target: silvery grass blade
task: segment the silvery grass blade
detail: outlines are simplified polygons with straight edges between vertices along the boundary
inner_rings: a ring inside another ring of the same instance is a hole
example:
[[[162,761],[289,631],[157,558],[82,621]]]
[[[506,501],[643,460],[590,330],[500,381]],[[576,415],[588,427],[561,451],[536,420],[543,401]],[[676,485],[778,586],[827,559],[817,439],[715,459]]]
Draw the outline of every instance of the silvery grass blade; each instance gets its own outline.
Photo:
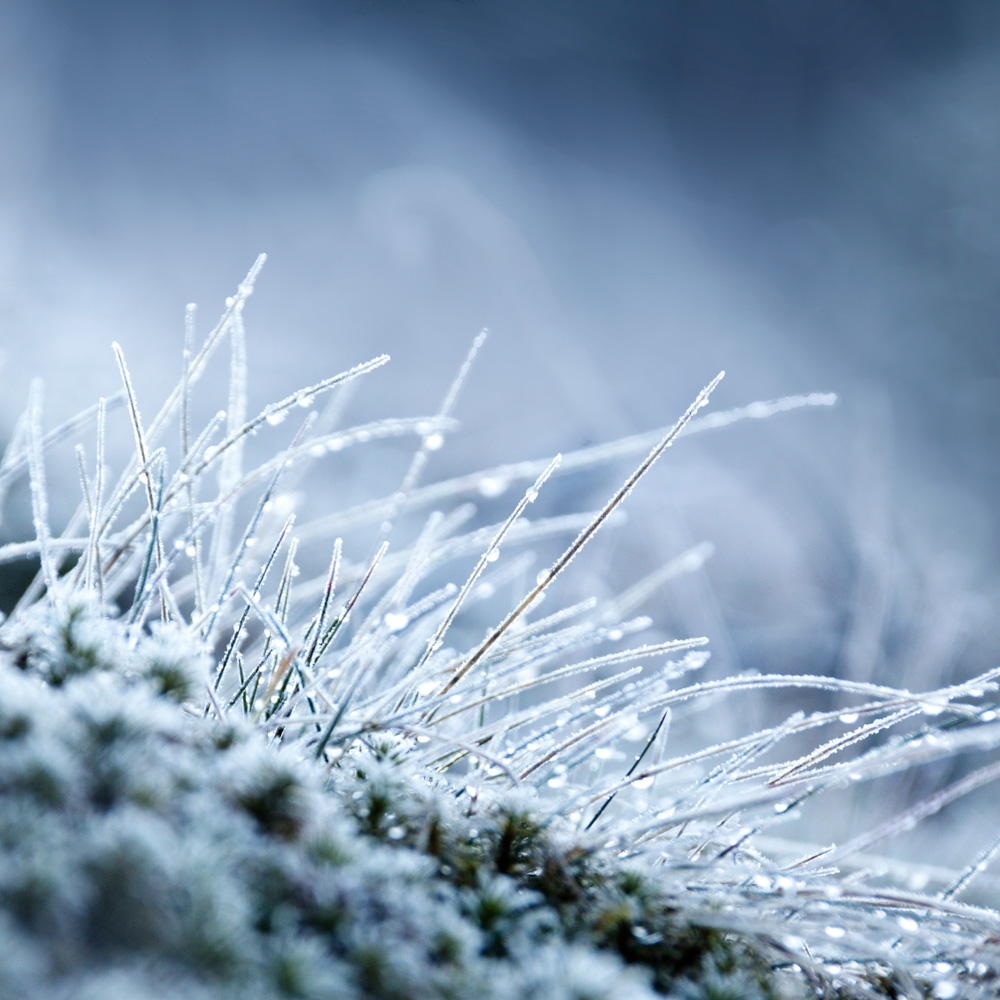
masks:
[[[835,849],[824,859],[826,864],[836,864],[844,858],[860,853],[869,851],[872,847],[912,829],[924,819],[936,813],[955,800],[1000,779],[1000,762],[995,762],[980,768],[936,793],[927,797],[888,821],[871,830],[857,836]]]
[[[247,421],[247,387],[248,375],[245,336],[241,315],[236,312],[230,325],[230,368],[229,397],[226,412],[226,437],[233,437]],[[224,564],[228,557],[235,516],[235,505],[226,505],[213,524],[208,566],[208,590],[216,590],[220,586]],[[233,492],[242,475],[246,436],[238,436],[233,445],[225,453],[217,467],[217,487],[219,496]]]
[[[226,418],[225,411],[220,411],[199,437],[167,493],[166,502],[172,502],[179,490],[186,489],[188,482],[200,481],[204,473],[247,436],[266,423],[278,423],[295,406],[309,406],[315,396],[378,368],[389,360],[387,355],[383,355],[323,380],[268,406],[255,417],[244,422],[233,431],[226,434],[218,444],[206,443]],[[119,550],[112,557],[112,561],[148,527],[148,518],[138,518],[119,543]],[[120,481],[117,493],[124,498],[134,488],[133,479],[143,476],[142,470],[131,470]],[[112,504],[101,533],[107,531],[117,514],[121,504]],[[238,490],[238,483],[230,493]]]
[[[27,442],[33,523],[38,544],[38,553],[41,567],[40,574],[47,591],[57,599],[56,585],[58,570],[50,544],[49,512],[41,429],[42,383],[35,379],[30,388],[27,427]]]
[[[409,510],[433,505],[465,496],[499,497],[518,482],[531,482],[543,471],[548,459],[510,463],[418,487],[411,491],[407,504]],[[769,402],[760,401],[735,409],[692,418],[685,426],[682,436],[723,427],[748,419],[757,419],[806,407],[835,405],[838,397],[828,392],[787,397]],[[560,474],[588,470],[610,462],[646,453],[660,442],[669,429],[663,429],[563,453]],[[334,516],[343,528],[382,520],[392,508],[393,497],[384,497],[354,506]]]
[[[250,612],[250,608],[248,604],[241,613],[239,618],[233,628],[233,632],[225,651],[219,662],[213,682],[213,690],[218,690],[224,674],[233,655],[244,637],[244,631]],[[271,568],[293,525],[295,518],[292,514],[287,520],[258,574],[251,592],[255,599],[259,599],[260,594]]]
[[[285,463],[281,463],[275,472],[257,504],[234,552],[227,555],[219,554],[219,565],[210,567],[209,580],[218,579],[218,593],[213,608],[204,627],[204,636],[210,644],[214,641],[215,628],[220,614],[235,579],[242,566],[243,560],[250,548],[255,545],[260,522],[269,503],[277,490],[286,467]],[[295,449],[307,435],[314,418],[310,416],[303,424],[293,440],[289,450]]]
[[[15,424],[0,463],[0,505],[10,485],[29,470],[29,451],[25,444],[27,423],[25,414]],[[107,410],[119,408],[125,404],[126,398],[123,390],[79,412],[52,430],[41,435],[40,444],[43,451],[47,451],[53,446],[77,435],[98,418],[102,405]]]
[[[314,664],[317,658],[319,643],[321,638],[325,631],[331,601],[334,595],[342,556],[342,539],[338,537],[334,542],[330,565],[323,593],[323,598],[318,612],[310,627],[312,640],[306,655],[306,661],[310,666]],[[310,631],[307,631],[305,638],[309,638]]]
[[[691,419],[707,402],[712,392],[724,376],[724,372],[720,372],[713,381],[702,390],[688,409],[677,422],[655,446],[647,457],[612,497],[604,507],[548,570],[542,572],[535,586],[510,613],[504,620],[450,678],[447,688],[453,687],[490,649],[527,610],[570,563],[635,486]]]
[[[422,437],[421,445],[414,455],[398,490],[391,500],[391,505],[379,530],[378,544],[388,539],[392,532],[396,520],[407,504],[408,500],[422,473],[431,453],[440,449],[444,443],[443,430],[429,429]],[[436,415],[436,423],[441,426],[446,425],[457,401],[460,391],[487,336],[485,328],[475,338]]]
[[[103,602],[104,585],[101,563],[99,528],[101,521],[101,510],[104,498],[106,421],[106,412],[105,399],[99,401],[97,415],[97,445],[92,508],[90,519],[90,529],[84,565],[84,587],[89,594],[96,591],[99,600]]]
[[[527,506],[537,498],[540,490],[560,462],[562,456],[556,455],[527,491],[492,539],[459,592],[454,603],[435,634],[428,642],[426,650],[416,666],[417,671],[421,669],[430,657],[443,643],[444,636],[462,607],[464,602],[488,565],[499,557],[499,548],[507,534],[523,513]],[[460,677],[456,677],[449,680],[440,693],[445,694]]]
[[[1000,834],[990,844],[979,853],[976,857],[962,872],[957,879],[939,893],[938,898],[943,901],[955,898],[961,894],[970,884],[975,879],[981,877],[984,872],[988,870],[990,864],[1000,851]]]

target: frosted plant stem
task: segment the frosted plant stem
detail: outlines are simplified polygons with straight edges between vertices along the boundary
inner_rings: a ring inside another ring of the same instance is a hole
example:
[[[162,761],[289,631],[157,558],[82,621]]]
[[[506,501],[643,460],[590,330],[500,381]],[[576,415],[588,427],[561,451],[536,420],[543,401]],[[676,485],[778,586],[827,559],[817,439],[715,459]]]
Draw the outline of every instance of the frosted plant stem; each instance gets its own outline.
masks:
[[[50,531],[48,517],[48,499],[46,486],[44,460],[42,450],[41,418],[42,404],[42,382],[36,379],[31,384],[29,396],[27,439],[33,521],[39,548],[41,574],[49,594],[56,597],[57,568],[54,562],[50,547]]]
[[[195,333],[196,305],[192,303],[185,308],[185,340],[183,354],[183,371],[181,387],[181,418],[180,423],[182,467],[191,457],[190,425],[191,367]],[[191,560],[194,579],[194,594],[195,616],[201,616],[205,609],[205,594],[202,567],[200,535],[195,535],[192,545],[193,553]],[[194,506],[195,501],[194,486],[190,477],[184,474],[185,490],[188,503],[189,527],[193,529],[195,519]]]
[[[213,684],[213,690],[218,690],[223,676],[239,642],[250,613],[249,604],[243,611],[233,629],[233,633],[217,669]],[[259,598],[260,593],[276,557],[294,523],[295,517],[291,515],[281,530],[268,558],[259,573],[254,585],[252,593],[255,598]]]
[[[489,697],[479,697],[437,717],[436,721],[439,723],[489,702],[504,699],[549,683],[606,666],[619,664],[669,651],[675,651],[707,644],[708,639],[700,638],[669,641],[661,644],[622,651],[570,665],[493,692]],[[493,682],[500,679],[499,674]]]
[[[258,616],[264,626],[280,639],[291,659],[291,663],[295,668],[303,687],[309,684],[309,678],[304,664],[299,656],[298,648],[279,617],[259,602],[256,596],[247,589],[244,584],[239,584],[235,591]],[[315,713],[315,708],[309,700],[310,709]]]
[[[331,600],[335,591],[342,555],[342,539],[338,537],[334,543],[330,566],[328,573],[320,609],[316,618],[311,645],[306,655],[306,663],[311,666],[315,662],[320,641],[326,627],[326,620]]]
[[[105,441],[106,407],[104,397],[98,402],[97,417],[97,448],[94,487],[94,498],[86,556],[85,571],[85,587],[89,593],[94,591],[95,576],[96,576],[98,597],[103,601],[104,584],[99,547],[99,528],[101,521],[101,508],[103,501],[105,470]]]
[[[305,405],[315,396],[347,381],[372,371],[388,362],[390,356],[383,354],[350,369],[316,383],[266,407],[263,411],[227,435],[220,444],[208,449],[201,460],[190,473],[192,477],[197,478],[223,454],[263,424],[270,422],[293,407]]]
[[[454,686],[488,651],[537,599],[549,585],[566,567],[596,532],[608,517],[628,495],[663,452],[670,446],[684,427],[701,408],[706,405],[711,394],[725,375],[724,371],[718,374],[698,395],[682,416],[653,449],[647,457],[612,497],[605,506],[549,569],[541,574],[538,583],[449,680],[442,693]]]
[[[952,801],[1000,778],[1000,762],[994,762],[975,771],[939,792],[924,799],[916,805],[872,830],[860,835],[845,843],[826,856],[825,862],[833,865],[856,854],[868,851],[876,845],[914,827],[923,819],[938,812]]]
[[[331,625],[323,639],[316,657],[316,661],[323,656],[341,628],[346,622],[356,603],[367,586],[389,547],[388,541],[382,543],[382,544],[373,557],[365,574],[341,614]]]
[[[323,755],[326,747],[338,724],[343,717],[354,694],[364,675],[364,668],[357,670],[350,686],[342,698],[336,712],[331,718],[326,728],[323,732],[317,744],[314,754],[315,759],[320,759]],[[345,621],[361,593],[371,578],[388,547],[388,542],[383,542],[373,558],[369,569],[357,590],[349,602],[338,624],[338,628]],[[335,692],[343,673],[331,690],[331,694]]]
[[[223,606],[238,570],[249,547],[251,539],[254,539],[263,513],[280,482],[287,465],[281,463],[260,499],[236,549],[222,573],[222,582],[205,627],[204,635],[210,641]],[[301,427],[291,445],[290,449],[297,447],[308,432],[315,415],[311,414]],[[217,579],[217,568],[212,566],[209,579]]]
[[[154,552],[158,555],[156,568],[157,572],[164,566],[162,543],[160,531],[160,516],[164,491],[163,461],[160,466],[159,485],[150,507],[150,530],[147,550],[131,604],[129,623],[141,626],[144,615],[146,586],[154,559]],[[165,596],[163,606],[164,622],[166,619]],[[165,577],[160,581],[165,585]]]
[[[396,520],[404,508],[412,491],[416,485],[432,451],[437,450],[442,444],[441,432],[430,431],[424,435],[399,488],[392,500],[392,505],[380,529],[377,545],[389,538]],[[445,421],[453,410],[462,386],[465,381],[478,353],[487,337],[487,332],[484,328],[476,337],[458,373],[453,381],[437,414],[438,421]]]
[[[940,893],[939,898],[944,901],[954,898],[962,892],[975,877],[985,871],[991,861],[1000,851],[1000,834],[987,847],[980,852],[972,863],[965,868],[960,877],[945,890]]]
[[[522,514],[528,505],[536,499],[541,488],[560,462],[562,456],[556,455],[535,481],[534,485],[527,490],[510,515],[500,528],[482,555],[460,591],[455,601],[436,632],[428,642],[426,649],[415,669],[419,671],[434,652],[442,644],[443,638],[472,589],[489,563],[495,559],[500,545],[507,533]],[[444,694],[454,686],[461,676],[455,676],[437,693]]]
[[[78,472],[88,523],[93,523],[94,517],[94,505],[91,484],[86,469],[86,458],[84,446],[79,442],[75,447],[75,455],[77,462]]]
[[[41,439],[41,446],[43,451],[77,433],[98,415],[102,402],[107,410],[123,404],[126,399],[124,391],[119,392],[87,408],[44,435]],[[29,456],[27,448],[23,448],[24,426],[23,421],[19,420],[15,427],[0,466],[0,499],[4,495],[8,486],[29,467]]]
[[[209,359],[223,336],[227,332],[234,317],[242,308],[246,300],[252,293],[254,284],[266,259],[266,254],[260,254],[239,286],[235,295],[227,301],[225,311],[188,367],[187,379],[178,384],[171,392],[157,415],[151,423],[148,432],[150,441],[155,439],[176,411],[184,392],[189,390],[201,377]]]
[[[662,714],[659,721],[653,730],[642,750],[626,773],[625,778],[630,778],[653,746],[661,730],[665,725],[668,730],[671,714],[669,707]],[[602,804],[583,829],[590,830],[614,799],[617,793],[613,792]]]
[[[408,509],[430,506],[468,494],[480,494],[484,478],[505,485],[535,478],[544,467],[548,459],[511,463],[418,487],[411,492],[407,505]],[[748,419],[757,419],[804,407],[833,405],[838,397],[829,393],[814,393],[809,395],[788,397],[771,402],[757,402],[732,410],[709,414],[692,420],[687,424],[681,438],[705,430],[712,430]],[[665,431],[658,430],[564,453],[560,470],[563,474],[590,468],[647,451],[662,439]],[[368,523],[384,517],[394,502],[391,496],[361,504],[338,513],[336,517],[338,524]]]
[[[226,412],[227,436],[232,437],[246,422],[247,398],[247,374],[245,334],[240,315],[236,313],[231,324],[230,343],[231,350],[229,396]],[[208,583],[209,590],[217,589],[219,582],[218,574],[230,548],[235,514],[235,505],[229,505],[221,510],[219,516],[213,524],[209,560],[211,571]],[[245,437],[239,437],[224,453],[218,464],[217,477],[219,494],[229,493],[242,478],[242,459],[245,448]]]
[[[155,523],[158,509],[153,487],[146,442],[137,403],[128,368],[120,345],[116,341],[111,345],[117,361],[127,397],[129,409],[140,467],[145,470],[142,477],[146,490],[151,525]],[[161,538],[154,525],[153,532],[155,539],[155,554],[157,566],[161,565],[164,556]],[[163,621],[167,620],[168,615],[166,598],[162,593],[163,582],[161,582],[161,614]]]

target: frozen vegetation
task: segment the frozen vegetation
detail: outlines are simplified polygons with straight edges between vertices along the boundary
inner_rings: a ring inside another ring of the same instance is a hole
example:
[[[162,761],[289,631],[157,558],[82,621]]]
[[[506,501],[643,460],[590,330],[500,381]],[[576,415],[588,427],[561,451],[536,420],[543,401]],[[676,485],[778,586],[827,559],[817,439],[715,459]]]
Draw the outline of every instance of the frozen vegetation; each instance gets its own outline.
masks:
[[[424,466],[453,427],[452,410],[480,338],[435,416],[341,428],[342,390],[387,360],[379,357],[249,415],[243,313],[260,261],[200,347],[190,314],[180,384],[151,420],[145,420],[119,349],[123,392],[64,426],[45,431],[38,386],[0,464],[0,491],[28,481],[36,537],[0,548],[4,563],[34,558],[39,572],[0,629],[0,998],[450,998],[454,1000],[751,1000],[792,997],[995,997],[1000,986],[1000,918],[966,896],[1000,843],[987,828],[981,854],[946,880],[893,881],[874,853],[882,844],[998,776],[997,672],[943,689],[921,693],[812,675],[742,675],[700,681],[707,639],[659,635],[638,612],[665,581],[700,566],[708,547],[696,546],[613,600],[552,606],[542,599],[679,435],[831,399],[799,397],[721,414],[699,414],[718,379],[708,385],[671,429],[563,456],[427,484]],[[798,847],[775,830],[825,794],[943,760],[964,762],[953,781],[836,847]],[[309,462],[370,440],[415,435],[415,454],[396,491],[346,511],[295,522],[295,488]],[[702,707],[782,689],[833,693],[838,704],[693,746],[684,740],[684,719]],[[599,511],[525,517],[551,477],[632,456],[637,468]],[[75,439],[83,502],[61,531],[50,523],[45,463]],[[228,340],[231,357],[227,408],[196,427],[198,388],[213,353]],[[116,475],[106,465],[106,433],[131,426],[136,458]],[[476,520],[468,498],[507,498],[509,517],[490,527]],[[282,451],[258,462],[249,447],[258,431],[286,435]],[[539,571],[526,546],[561,537],[561,554]],[[300,573],[321,555],[326,571]]]

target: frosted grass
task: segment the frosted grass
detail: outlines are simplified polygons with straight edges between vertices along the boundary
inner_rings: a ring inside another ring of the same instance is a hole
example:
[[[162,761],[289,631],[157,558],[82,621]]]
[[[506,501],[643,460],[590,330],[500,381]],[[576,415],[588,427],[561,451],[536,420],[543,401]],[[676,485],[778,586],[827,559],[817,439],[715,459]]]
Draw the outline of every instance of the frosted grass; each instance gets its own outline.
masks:
[[[656,618],[639,613],[667,581],[702,570],[713,549],[706,541],[674,555],[618,596],[549,608],[550,586],[572,568],[595,534],[607,528],[667,449],[699,432],[835,402],[830,394],[803,395],[700,416],[723,373],[710,380],[670,428],[555,456],[422,484],[447,436],[459,431],[454,412],[486,335],[479,334],[433,415],[341,426],[350,397],[388,357],[366,360],[254,411],[243,311],[264,258],[259,259],[201,346],[196,348],[195,310],[187,308],[179,385],[145,425],[123,353],[113,345],[124,391],[46,433],[38,384],[0,462],[0,498],[27,473],[36,537],[0,547],[0,563],[36,557],[39,573],[0,632],[14,634],[37,609],[81,595],[120,605],[127,642],[137,648],[157,618],[211,648],[214,660],[207,683],[189,699],[189,711],[212,726],[243,717],[274,745],[329,770],[384,738],[402,742],[410,768],[430,782],[446,782],[467,816],[510,793],[534,796],[539,822],[615,863],[626,860],[669,875],[678,913],[751,937],[764,935],[788,960],[777,964],[808,982],[877,996],[877,970],[891,970],[903,995],[944,997],[953,982],[977,996],[1000,972],[1000,919],[993,909],[959,902],[1000,853],[992,828],[968,868],[934,878],[946,884],[934,895],[888,884],[873,852],[1000,776],[994,757],[1000,742],[995,702],[1000,671],[924,692],[804,672],[689,679],[709,665],[706,636],[646,637]],[[962,776],[835,846],[772,849],[775,829],[844,787],[879,781],[940,761],[961,761]],[[413,437],[417,443],[391,494],[338,512],[295,509],[310,467],[354,448]],[[642,460],[596,511],[563,511],[526,523],[524,513],[555,476],[638,457]],[[691,718],[707,711],[737,730],[740,713],[718,711],[724,702],[791,691],[813,692],[836,707],[797,712],[753,732],[722,732],[708,745],[691,746]],[[44,461],[57,444],[96,429],[95,465],[89,466],[83,443],[75,451],[82,501],[61,531],[50,526]],[[209,360],[228,336],[231,350],[225,408],[195,428],[193,398]],[[136,456],[115,475],[105,467],[108,435],[130,432]],[[524,489],[501,522],[481,525],[475,500],[501,501]],[[529,547],[566,536],[559,555],[539,568]],[[268,459],[249,463],[250,441],[262,434],[275,443]],[[111,426],[123,406],[129,426]],[[322,415],[313,406],[335,390]],[[299,563],[325,567],[303,575]]]

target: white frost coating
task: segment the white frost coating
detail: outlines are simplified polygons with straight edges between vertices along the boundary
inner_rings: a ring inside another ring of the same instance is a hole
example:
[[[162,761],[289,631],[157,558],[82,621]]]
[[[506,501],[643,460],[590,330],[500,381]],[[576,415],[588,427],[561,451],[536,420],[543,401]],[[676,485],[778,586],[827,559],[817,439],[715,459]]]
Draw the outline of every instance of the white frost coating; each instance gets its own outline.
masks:
[[[418,487],[430,453],[456,428],[451,411],[482,338],[478,338],[436,415],[355,426],[308,421],[284,450],[254,466],[242,463],[245,441],[263,423],[276,425],[315,395],[382,364],[380,357],[247,415],[242,309],[253,279],[228,301],[223,319],[199,353],[189,309],[183,384],[146,428],[140,417],[124,358],[118,351],[137,457],[103,501],[104,406],[98,414],[98,460],[92,479],[85,460],[83,513],[54,536],[46,514],[45,450],[56,440],[42,429],[39,393],[0,467],[0,486],[16,481],[16,468],[29,469],[35,537],[0,549],[0,559],[40,555],[43,583],[35,584],[0,631],[0,825],[11,833],[0,865],[0,993],[15,972],[14,955],[48,954],[5,901],[20,873],[38,872],[32,838],[63,829],[59,802],[70,803],[75,835],[49,849],[58,919],[73,922],[101,887],[87,881],[102,869],[78,852],[102,849],[121,833],[129,849],[116,857],[155,858],[134,901],[116,876],[116,899],[139,905],[204,892],[196,938],[236,949],[239,964],[266,998],[285,926],[299,951],[281,953],[288,969],[356,983],[358,949],[385,946],[378,967],[412,987],[432,975],[444,995],[523,1000],[524,996],[654,1000],[640,963],[632,975],[581,912],[570,940],[545,892],[569,906],[581,864],[597,913],[617,915],[634,948],[653,947],[709,912],[711,935],[767,951],[768,977],[780,969],[782,985],[812,996],[817,982],[865,994],[871,970],[856,955],[876,955],[880,975],[898,967],[926,996],[971,996],[1000,969],[998,919],[958,898],[989,886],[999,836],[960,873],[943,879],[925,865],[891,885],[866,879],[861,855],[1000,777],[1000,764],[986,762],[883,822],[871,821],[838,846],[797,849],[767,838],[771,826],[804,815],[827,790],[1000,749],[1000,724],[993,706],[1000,670],[940,690],[905,692],[890,686],[802,673],[719,676],[687,684],[691,671],[705,669],[705,638],[674,638],[651,599],[658,585],[701,570],[712,551],[708,542],[688,549],[616,597],[602,593],[565,608],[552,585],[623,502],[654,461],[682,434],[806,406],[831,405],[827,394],[757,404],[713,417],[697,417],[717,378],[670,430],[568,455],[561,470],[644,451],[646,457],[605,506],[594,514],[569,510],[528,522],[523,515],[559,462],[523,463]],[[329,454],[378,439],[418,438],[409,467],[387,497],[365,508],[370,529],[352,530],[362,517],[331,509],[327,519],[292,522],[311,461],[351,466]],[[710,949],[656,994],[757,996],[759,980]],[[231,385],[226,407],[200,430],[190,427],[189,395],[213,345],[232,336]],[[302,878],[263,941],[259,922],[239,923],[261,903],[243,877],[270,859],[269,836],[281,847],[273,878]],[[743,700],[774,691],[831,695],[828,708],[752,723]],[[521,844],[459,885],[439,880],[446,866],[426,852],[458,844],[469,850]],[[99,730],[137,741],[123,750],[125,765],[92,772],[81,719],[134,722]],[[322,926],[295,907],[339,899],[357,936],[329,948],[295,928]],[[81,950],[74,983],[141,993],[126,961],[109,971]],[[521,481],[522,497],[502,524],[488,525],[463,496],[496,500]],[[496,965],[484,945],[484,928],[466,918],[497,911],[508,957]],[[561,556],[541,569],[521,547],[568,533]],[[100,812],[86,796],[126,792],[127,809]],[[32,719],[31,750],[12,754],[22,716]],[[84,596],[103,588],[105,600],[128,608],[122,621]],[[168,623],[150,628],[146,606],[160,593]],[[164,953],[197,963],[203,950],[163,942]],[[118,921],[154,936],[178,921]],[[174,850],[172,816],[184,819],[185,851]],[[518,816],[525,841],[504,830],[503,816]],[[430,497],[442,510],[423,521],[414,514]],[[530,855],[532,836],[550,837],[543,858]],[[40,809],[45,823],[7,822]],[[166,417],[181,421],[180,455]],[[13,995],[45,996],[20,980]],[[627,882],[638,871],[644,891],[629,894]],[[645,891],[662,909],[643,911]],[[975,953],[976,965],[945,959]]]

